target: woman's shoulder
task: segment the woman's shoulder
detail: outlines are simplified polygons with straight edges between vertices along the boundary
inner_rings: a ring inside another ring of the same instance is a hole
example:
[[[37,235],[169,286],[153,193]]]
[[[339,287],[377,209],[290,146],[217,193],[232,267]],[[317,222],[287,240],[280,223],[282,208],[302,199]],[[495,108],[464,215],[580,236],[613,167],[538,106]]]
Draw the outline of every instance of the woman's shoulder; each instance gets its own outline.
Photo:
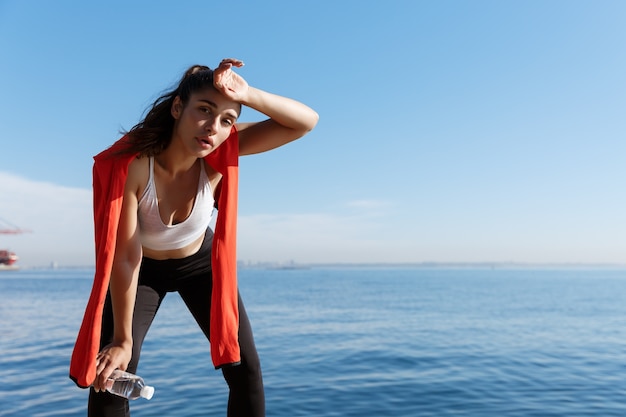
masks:
[[[128,170],[128,175],[126,181],[126,188],[134,191],[138,197],[142,194],[147,184],[149,177],[149,157],[136,157],[129,163]]]

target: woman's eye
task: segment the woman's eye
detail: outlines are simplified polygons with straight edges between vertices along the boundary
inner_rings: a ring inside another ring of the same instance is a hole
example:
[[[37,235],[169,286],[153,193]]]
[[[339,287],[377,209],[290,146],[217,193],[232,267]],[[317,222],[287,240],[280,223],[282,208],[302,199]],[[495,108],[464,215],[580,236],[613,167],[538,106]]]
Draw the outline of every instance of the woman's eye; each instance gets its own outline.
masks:
[[[225,126],[232,126],[232,124],[233,124],[231,120],[227,119],[223,119],[222,122]]]

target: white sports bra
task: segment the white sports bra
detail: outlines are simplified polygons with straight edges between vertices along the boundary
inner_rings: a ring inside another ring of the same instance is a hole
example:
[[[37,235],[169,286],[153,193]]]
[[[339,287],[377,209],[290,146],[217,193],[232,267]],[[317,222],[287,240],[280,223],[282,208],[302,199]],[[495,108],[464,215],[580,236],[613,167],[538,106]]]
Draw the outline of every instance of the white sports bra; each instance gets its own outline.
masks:
[[[189,245],[205,233],[211,222],[214,214],[214,199],[209,180],[204,168],[204,161],[201,161],[201,169],[196,197],[190,214],[183,222],[173,225],[164,225],[159,212],[158,201],[154,179],[154,157],[149,158],[149,179],[146,187],[138,202],[138,218],[140,239],[143,246],[153,250],[166,250],[179,249]]]

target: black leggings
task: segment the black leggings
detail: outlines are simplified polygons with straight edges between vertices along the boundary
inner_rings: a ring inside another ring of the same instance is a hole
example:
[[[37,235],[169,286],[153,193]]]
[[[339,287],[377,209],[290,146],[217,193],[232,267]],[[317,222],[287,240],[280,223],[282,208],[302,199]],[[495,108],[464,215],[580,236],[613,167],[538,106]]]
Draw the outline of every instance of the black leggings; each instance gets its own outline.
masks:
[[[209,333],[212,281],[210,255],[213,234],[209,228],[200,250],[192,256],[182,259],[156,260],[144,257],[141,265],[133,321],[133,348],[132,357],[127,370],[135,374],[138,365],[142,343],[163,299],[168,292],[177,291],[208,339]],[[241,353],[241,365],[221,368],[223,375],[229,387],[229,395],[227,417],[248,417],[265,416],[265,399],[259,358],[255,347],[251,327],[241,298],[239,295],[239,341]],[[124,398],[106,392],[96,393],[91,387],[88,405],[88,416],[93,417],[130,417],[129,402]],[[101,343],[101,349],[112,341],[113,333],[113,317],[110,296],[108,294],[104,307]]]

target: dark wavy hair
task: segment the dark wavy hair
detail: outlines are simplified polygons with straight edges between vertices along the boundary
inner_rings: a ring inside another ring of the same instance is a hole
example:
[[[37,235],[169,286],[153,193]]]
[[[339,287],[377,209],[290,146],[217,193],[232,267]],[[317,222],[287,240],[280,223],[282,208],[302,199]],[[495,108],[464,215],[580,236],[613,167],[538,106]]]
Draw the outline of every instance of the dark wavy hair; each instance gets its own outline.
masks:
[[[179,96],[184,106],[186,106],[192,94],[208,87],[213,87],[213,72],[208,66],[194,65],[185,72],[177,87],[165,93],[155,100],[143,120],[138,123],[128,131],[122,131],[126,136],[126,142],[128,146],[124,148],[123,153],[137,153],[140,157],[147,156],[154,156],[159,154],[168,147],[171,141],[175,120],[171,113],[171,108],[175,98]]]

